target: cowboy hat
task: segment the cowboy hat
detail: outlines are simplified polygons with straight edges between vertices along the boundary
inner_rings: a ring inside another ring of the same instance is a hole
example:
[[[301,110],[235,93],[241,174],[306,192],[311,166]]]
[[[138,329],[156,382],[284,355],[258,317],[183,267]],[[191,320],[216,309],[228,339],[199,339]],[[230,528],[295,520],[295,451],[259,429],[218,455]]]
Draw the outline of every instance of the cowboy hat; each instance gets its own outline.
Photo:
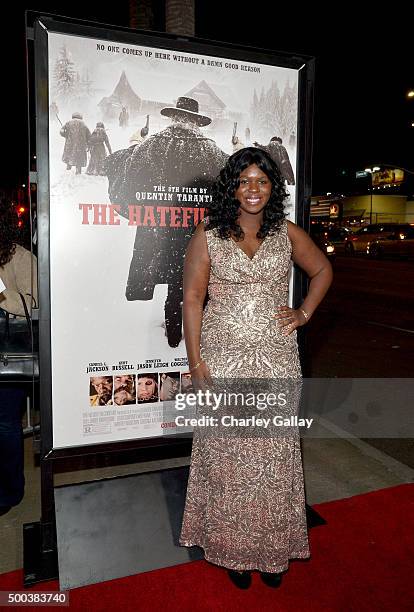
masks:
[[[186,118],[201,127],[211,124],[211,118],[199,114],[199,105],[197,100],[187,97],[179,97],[175,107],[166,107],[161,109],[160,113],[165,116],[170,117],[179,117]]]

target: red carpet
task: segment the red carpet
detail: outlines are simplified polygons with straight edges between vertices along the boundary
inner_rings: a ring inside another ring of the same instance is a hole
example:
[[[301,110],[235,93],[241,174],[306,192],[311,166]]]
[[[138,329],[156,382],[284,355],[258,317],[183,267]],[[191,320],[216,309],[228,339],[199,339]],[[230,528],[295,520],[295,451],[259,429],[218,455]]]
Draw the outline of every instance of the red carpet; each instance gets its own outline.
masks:
[[[70,594],[70,610],[88,611],[163,611],[168,608],[174,612],[232,612],[237,610],[307,612],[373,612],[414,610],[414,485],[407,484],[345,499],[313,506],[327,521],[327,525],[314,528],[310,532],[312,558],[307,561],[293,561],[280,589],[270,589],[261,582],[258,574],[254,572],[252,588],[241,592],[231,584],[224,570],[204,561],[195,562],[72,590]],[[0,590],[22,590],[22,571],[16,571],[0,576]],[[54,590],[58,588],[57,581],[36,586],[35,590]]]

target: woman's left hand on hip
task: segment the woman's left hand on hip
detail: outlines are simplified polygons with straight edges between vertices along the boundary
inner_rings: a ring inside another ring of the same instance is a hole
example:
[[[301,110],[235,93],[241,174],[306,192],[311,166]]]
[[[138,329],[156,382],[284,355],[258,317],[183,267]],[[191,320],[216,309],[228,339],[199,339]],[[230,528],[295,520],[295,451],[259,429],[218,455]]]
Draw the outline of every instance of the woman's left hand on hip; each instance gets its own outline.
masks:
[[[296,328],[302,326],[307,322],[305,317],[300,309],[294,309],[287,306],[281,306],[277,308],[277,312],[274,316],[278,321],[278,326],[282,328],[282,332],[284,335],[288,335],[292,333]]]

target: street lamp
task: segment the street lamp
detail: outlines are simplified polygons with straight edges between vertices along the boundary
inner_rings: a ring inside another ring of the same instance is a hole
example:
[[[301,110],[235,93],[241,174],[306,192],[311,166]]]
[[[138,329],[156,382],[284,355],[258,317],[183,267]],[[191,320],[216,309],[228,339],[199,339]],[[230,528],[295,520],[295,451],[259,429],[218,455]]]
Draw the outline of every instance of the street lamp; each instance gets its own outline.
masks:
[[[370,215],[369,220],[370,218],[370,224],[372,224],[373,206],[373,173],[376,172],[380,171],[381,168],[378,166],[374,166],[371,168],[365,168],[364,171],[357,171],[356,174],[356,178],[359,178],[370,177]]]
[[[372,168],[367,168],[366,167],[365,172],[370,175],[370,224],[372,224],[372,218],[373,198],[373,172],[379,171],[381,169],[377,166],[375,166],[371,169]]]

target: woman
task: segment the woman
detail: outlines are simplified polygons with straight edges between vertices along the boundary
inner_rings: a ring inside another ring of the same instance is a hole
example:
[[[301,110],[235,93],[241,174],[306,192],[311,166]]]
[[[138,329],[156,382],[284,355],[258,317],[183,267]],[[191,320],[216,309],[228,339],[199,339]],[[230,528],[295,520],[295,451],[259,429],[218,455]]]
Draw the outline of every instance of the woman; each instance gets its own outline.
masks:
[[[20,317],[25,317],[25,308],[23,300],[30,313],[32,306],[36,306],[37,294],[37,261],[35,256],[16,242],[22,237],[18,224],[18,217],[13,205],[5,200],[0,200],[0,276],[6,288],[0,294],[0,317],[5,317],[6,313]],[[0,517],[20,502],[24,494],[24,461],[22,417],[26,404],[26,393],[24,389],[25,383],[21,385],[5,380],[1,381],[0,390]],[[5,327],[1,326],[2,330],[0,334],[0,352],[2,352],[3,344],[2,334]]]
[[[332,280],[332,271],[329,262],[304,231],[285,219],[284,202],[288,196],[278,168],[266,152],[250,147],[233,154],[220,174],[207,221],[198,225],[187,250],[184,268],[184,331],[190,371],[196,388],[203,389],[212,384],[212,380],[265,378],[269,380],[300,379],[301,374],[295,330],[307,322],[323,298]],[[232,582],[242,589],[251,584],[250,570],[259,570],[263,580],[268,586],[279,587],[282,573],[288,568],[289,558],[309,558],[302,466],[299,435],[289,435],[245,439],[212,437],[204,439],[196,429],[194,434],[190,474],[180,544],[186,546],[197,545],[203,547],[206,559],[227,568]],[[292,259],[310,276],[309,291],[302,305],[297,309],[288,307],[288,277]],[[208,288],[209,301],[203,314],[203,305]]]
[[[137,380],[137,399],[139,404],[144,403],[158,402],[158,375],[154,373],[146,373],[138,375]]]

